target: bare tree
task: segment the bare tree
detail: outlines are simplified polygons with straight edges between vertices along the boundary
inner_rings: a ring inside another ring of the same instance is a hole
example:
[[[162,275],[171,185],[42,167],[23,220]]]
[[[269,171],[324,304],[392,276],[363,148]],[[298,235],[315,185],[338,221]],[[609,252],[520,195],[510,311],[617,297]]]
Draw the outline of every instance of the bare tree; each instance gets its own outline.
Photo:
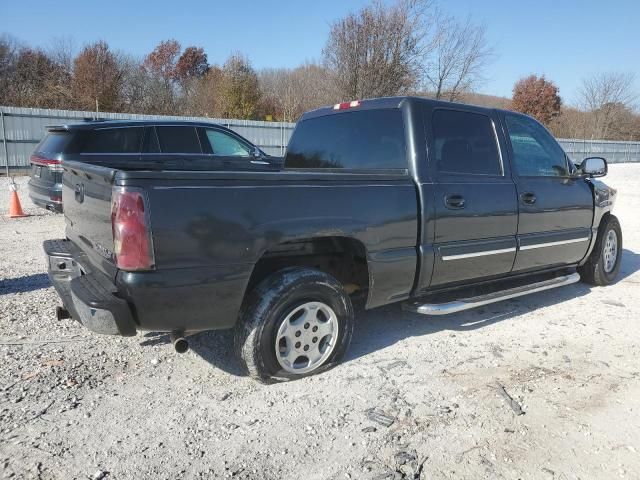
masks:
[[[308,110],[314,109],[325,105],[332,104],[336,96],[335,90],[331,83],[328,81],[329,73],[326,68],[314,63],[307,63],[294,69],[293,73],[297,84],[301,100],[300,105],[300,111],[291,119],[294,121],[303,113]]]
[[[329,75],[326,69],[311,62],[293,69],[264,69],[260,71],[258,77],[261,90],[263,94],[263,113],[272,115],[275,119],[289,122],[296,121],[304,111],[334,102],[335,95],[332,91],[328,81]]]
[[[552,119],[547,126],[556,138],[584,138],[586,126],[590,114],[579,109],[567,106],[561,106],[561,114]]]
[[[55,37],[50,43],[50,45],[47,51],[48,56],[56,63],[63,68],[69,77],[72,75],[74,59],[76,52],[76,43],[72,36],[63,36],[59,37]]]
[[[284,68],[271,68],[261,70],[258,74],[259,85],[263,95],[263,109],[265,113],[270,114],[278,120],[289,121],[293,118],[299,108],[300,99],[297,96],[295,81],[292,70]]]
[[[15,69],[9,83],[9,93],[12,98],[11,103],[15,105],[29,107],[60,108],[69,104],[70,99],[67,90],[61,87],[58,81],[64,74],[59,66],[48,57],[44,51],[38,49],[34,50],[25,47],[18,54],[15,64]]]
[[[436,99],[445,99],[451,101],[458,100],[463,93],[471,91],[474,86],[482,80],[483,73],[493,56],[493,51],[486,38],[486,28],[482,25],[475,25],[469,17],[465,22],[460,22],[451,16],[439,15],[436,20],[436,29],[423,63],[423,72],[426,89],[434,94]]]
[[[148,94],[152,100],[149,103],[149,113],[160,114],[171,114],[176,112],[177,106],[177,91],[175,83],[175,67],[180,55],[181,47],[180,43],[175,40],[171,39],[170,40],[162,41],[145,57],[142,65],[147,76],[148,80]]]
[[[324,63],[331,72],[341,100],[394,95],[410,91],[418,84],[419,60],[424,53],[425,42],[429,29],[432,4],[429,0],[398,0],[393,5],[387,5],[378,1],[333,23],[330,30],[329,37],[323,52]]]
[[[0,104],[3,105],[13,104],[15,99],[13,90],[15,80],[17,60],[21,47],[18,41],[13,37],[3,33],[0,37]]]
[[[120,92],[122,111],[134,113],[145,113],[153,110],[151,104],[153,101],[149,91],[149,86],[150,80],[149,76],[143,67],[140,59],[118,50],[115,54],[118,69],[121,73],[122,77]]]
[[[626,110],[632,108],[637,98],[637,94],[634,89],[635,73],[611,72],[601,72],[583,80],[579,95],[579,101],[582,107],[593,115],[588,134],[592,138],[608,138],[609,134]]]

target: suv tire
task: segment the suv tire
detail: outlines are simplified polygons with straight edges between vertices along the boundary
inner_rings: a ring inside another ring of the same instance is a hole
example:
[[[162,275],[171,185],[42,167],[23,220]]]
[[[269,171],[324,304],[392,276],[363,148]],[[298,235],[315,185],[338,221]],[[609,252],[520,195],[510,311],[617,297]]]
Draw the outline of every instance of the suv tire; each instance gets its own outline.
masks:
[[[351,301],[342,284],[329,274],[311,268],[293,267],[275,272],[258,284],[248,295],[243,304],[235,331],[235,344],[237,355],[246,368],[250,376],[262,382],[267,382],[300,378],[328,370],[339,362],[350,344],[354,323],[354,314]]]

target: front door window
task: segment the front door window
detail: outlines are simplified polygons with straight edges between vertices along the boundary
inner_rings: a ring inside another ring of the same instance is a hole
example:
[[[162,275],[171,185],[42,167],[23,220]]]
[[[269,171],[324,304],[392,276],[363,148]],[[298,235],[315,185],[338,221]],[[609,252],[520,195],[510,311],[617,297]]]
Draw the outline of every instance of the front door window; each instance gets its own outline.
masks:
[[[505,118],[513,151],[514,166],[519,177],[554,177],[564,177],[568,175],[566,155],[560,146],[544,127],[532,119],[518,115],[506,114]]]

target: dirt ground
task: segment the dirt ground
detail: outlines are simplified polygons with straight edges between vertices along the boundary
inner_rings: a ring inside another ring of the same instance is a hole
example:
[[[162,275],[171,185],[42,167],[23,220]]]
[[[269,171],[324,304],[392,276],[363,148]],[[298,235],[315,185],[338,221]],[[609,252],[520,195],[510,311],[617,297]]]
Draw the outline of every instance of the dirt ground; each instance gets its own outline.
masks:
[[[44,239],[63,237],[64,218],[30,205],[24,179],[20,179],[22,204],[32,217],[7,220],[8,180],[0,179],[0,471],[2,478],[77,479],[211,478],[272,479],[383,479],[502,478],[543,479],[640,478],[640,165],[612,165],[605,181],[620,190],[616,209],[624,234],[624,251],[619,282],[608,288],[592,288],[582,283],[442,318],[405,313],[398,304],[359,314],[353,343],[344,363],[320,376],[266,387],[241,376],[232,355],[231,336],[224,332],[200,334],[191,339],[192,350],[182,356],[174,353],[165,334],[148,333],[129,338],[98,336],[69,320],[57,321],[53,313],[58,299],[44,272],[41,244]],[[518,416],[499,392],[500,383],[526,413]]]

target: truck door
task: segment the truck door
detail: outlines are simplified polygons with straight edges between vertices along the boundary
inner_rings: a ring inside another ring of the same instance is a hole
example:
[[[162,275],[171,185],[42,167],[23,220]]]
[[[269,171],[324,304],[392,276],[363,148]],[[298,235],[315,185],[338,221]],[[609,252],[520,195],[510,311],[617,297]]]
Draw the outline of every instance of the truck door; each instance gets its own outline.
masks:
[[[424,106],[425,126],[428,143],[429,174],[433,179],[435,224],[432,287],[503,275],[511,272],[516,250],[516,234],[518,213],[516,191],[507,162],[503,162],[501,153],[505,147],[503,139],[497,135],[496,125],[499,121],[493,112],[472,107],[449,107],[445,108]]]
[[[519,203],[518,240],[519,247],[514,266],[514,271],[525,271],[579,262],[586,253],[590,242],[593,217],[593,195],[590,187],[584,179],[571,176],[571,170],[565,153],[549,132],[540,124],[529,117],[505,112],[504,119],[510,143],[509,150],[511,157]]]

